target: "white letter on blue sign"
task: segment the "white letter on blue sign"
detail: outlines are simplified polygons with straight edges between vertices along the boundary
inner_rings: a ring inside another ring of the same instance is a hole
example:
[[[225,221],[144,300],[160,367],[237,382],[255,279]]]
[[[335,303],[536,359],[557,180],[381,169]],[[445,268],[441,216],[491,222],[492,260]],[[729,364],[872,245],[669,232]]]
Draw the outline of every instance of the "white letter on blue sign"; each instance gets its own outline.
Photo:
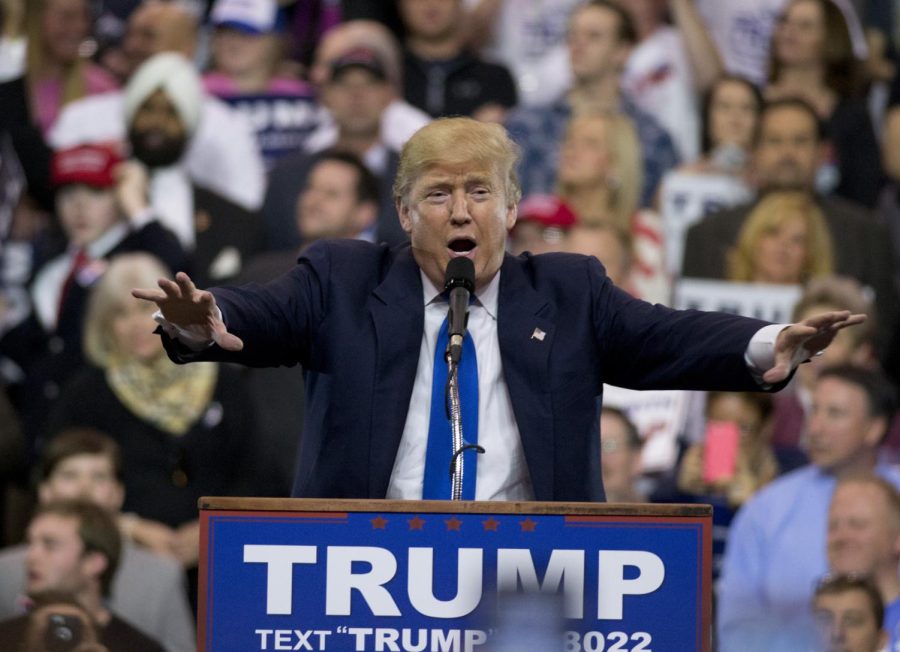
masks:
[[[665,575],[665,569],[662,560],[655,554],[644,551],[629,551],[599,550],[598,592],[598,620],[622,620],[624,595],[646,595],[656,590],[662,585]],[[639,572],[635,579],[625,579],[624,572],[625,567],[636,567]]]
[[[538,579],[530,549],[498,549],[498,591],[518,592],[519,581],[524,592],[544,592],[554,594],[558,592],[560,585],[564,585],[565,617],[579,619],[583,617],[584,590],[584,576],[585,554],[583,550],[553,550],[542,583]]]
[[[446,601],[438,599],[434,596],[433,589],[434,552],[432,548],[409,548],[408,593],[411,604],[421,615],[437,618],[459,618],[470,614],[478,605],[482,596],[482,578],[483,550],[474,548],[462,548],[458,550],[457,592],[455,597]]]
[[[292,566],[296,563],[316,564],[316,546],[277,545],[244,545],[244,563],[265,563],[267,567],[267,604],[266,609],[267,615],[290,615],[292,611],[292,583],[293,579]]]
[[[400,612],[390,594],[383,586],[395,576],[397,568],[396,559],[390,551],[378,547],[329,546],[327,553],[326,615],[351,615],[351,597],[353,588],[358,590],[368,605],[374,616],[400,616]],[[352,567],[354,562],[363,562],[371,565],[369,572],[353,574]]]

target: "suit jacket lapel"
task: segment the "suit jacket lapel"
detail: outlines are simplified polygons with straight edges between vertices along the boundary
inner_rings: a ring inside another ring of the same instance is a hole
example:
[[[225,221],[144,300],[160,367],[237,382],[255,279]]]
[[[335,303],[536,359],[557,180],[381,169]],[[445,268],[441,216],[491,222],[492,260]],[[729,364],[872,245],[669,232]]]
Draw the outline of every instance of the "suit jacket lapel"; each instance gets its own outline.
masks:
[[[502,266],[498,305],[498,333],[504,376],[508,387],[536,498],[540,500],[551,500],[554,492],[554,436],[549,383],[549,356],[553,343],[555,328],[555,308],[533,288],[521,260],[507,255]]]
[[[405,423],[416,372],[424,325],[424,308],[420,273],[409,246],[404,246],[395,250],[394,259],[382,282],[368,299],[368,308],[373,320],[376,337],[373,413],[371,418],[369,496],[381,498],[385,496]]]

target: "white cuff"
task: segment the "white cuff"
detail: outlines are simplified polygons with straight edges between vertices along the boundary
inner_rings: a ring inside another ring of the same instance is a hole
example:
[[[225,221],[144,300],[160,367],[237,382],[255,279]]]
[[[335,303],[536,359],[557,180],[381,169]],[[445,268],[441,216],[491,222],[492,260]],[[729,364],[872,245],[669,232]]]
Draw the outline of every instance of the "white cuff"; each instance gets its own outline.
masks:
[[[766,388],[771,387],[762,381],[763,374],[775,365],[775,344],[778,336],[784,329],[794,324],[772,324],[763,327],[755,333],[748,344],[745,354],[745,361],[751,373],[760,385]],[[801,346],[795,353],[791,362],[791,371],[818,352],[811,352]]]
[[[201,351],[213,345],[214,341],[208,337],[205,333],[199,333],[188,328],[183,328],[169,321],[164,318],[161,311],[157,310],[153,315],[153,319],[158,323],[165,333],[170,337],[177,340],[191,350],[197,352]],[[221,311],[216,307],[218,314],[217,316],[221,321],[222,317]]]

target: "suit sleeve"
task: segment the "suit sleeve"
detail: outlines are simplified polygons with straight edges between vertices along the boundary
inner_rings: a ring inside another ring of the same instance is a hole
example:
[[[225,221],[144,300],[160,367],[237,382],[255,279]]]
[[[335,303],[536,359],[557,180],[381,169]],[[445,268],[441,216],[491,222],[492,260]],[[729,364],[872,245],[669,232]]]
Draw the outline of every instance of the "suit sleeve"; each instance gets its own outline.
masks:
[[[195,353],[161,332],[163,343],[171,359],[177,363],[200,361],[231,362],[253,367],[268,367],[302,365],[308,368],[311,352],[311,343],[316,327],[326,314],[327,292],[331,265],[327,247],[313,247],[289,272],[266,284],[253,283],[239,287],[211,288],[228,330],[244,342],[244,349],[238,352],[228,352],[215,345]]]
[[[597,260],[588,260],[588,276],[593,296],[593,317],[604,382],[636,390],[659,389],[675,389],[741,391],[758,391],[762,389],[751,375],[745,360],[747,345],[754,334],[769,322],[726,314],[693,310],[677,311],[658,304],[654,305],[634,298],[611,283]]]

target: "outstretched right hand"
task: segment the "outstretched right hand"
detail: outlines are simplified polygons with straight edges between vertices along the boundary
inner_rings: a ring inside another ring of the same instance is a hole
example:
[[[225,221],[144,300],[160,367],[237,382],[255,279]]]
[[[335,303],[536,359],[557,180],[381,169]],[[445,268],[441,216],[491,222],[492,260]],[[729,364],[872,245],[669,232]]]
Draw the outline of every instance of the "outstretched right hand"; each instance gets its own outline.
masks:
[[[228,332],[214,298],[210,292],[198,289],[186,273],[178,271],[174,281],[162,278],[158,280],[159,290],[149,289],[132,289],[132,295],[136,298],[155,303],[168,322],[198,337],[214,342],[224,349],[230,351],[240,351],[244,346],[240,338]]]

